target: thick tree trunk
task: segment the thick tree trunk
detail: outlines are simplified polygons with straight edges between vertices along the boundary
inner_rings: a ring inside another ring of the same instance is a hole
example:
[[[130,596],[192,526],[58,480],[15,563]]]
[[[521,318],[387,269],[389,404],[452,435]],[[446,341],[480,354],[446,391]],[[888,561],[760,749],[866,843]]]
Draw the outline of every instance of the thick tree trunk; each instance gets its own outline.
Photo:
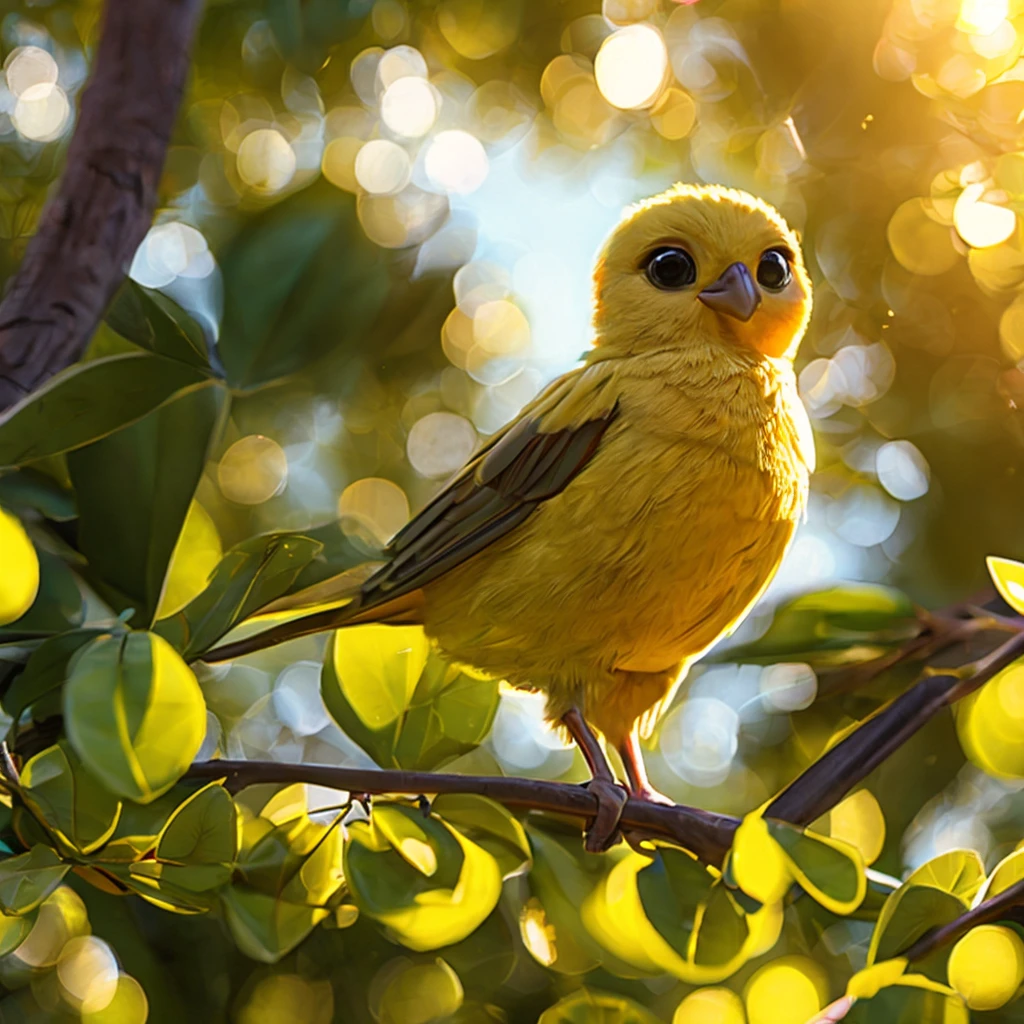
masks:
[[[188,71],[190,46],[203,0],[107,0],[101,37],[92,75],[83,95],[78,123],[69,148],[65,175],[43,211],[38,228],[0,306],[0,410],[10,406],[81,355],[150,224],[157,198],[157,188]]]

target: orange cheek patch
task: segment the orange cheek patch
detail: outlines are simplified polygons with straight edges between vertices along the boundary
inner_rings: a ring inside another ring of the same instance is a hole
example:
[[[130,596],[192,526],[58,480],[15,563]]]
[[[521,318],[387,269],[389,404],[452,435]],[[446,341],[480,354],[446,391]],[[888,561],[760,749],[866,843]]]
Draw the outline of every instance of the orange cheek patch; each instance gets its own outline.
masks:
[[[778,320],[773,320],[761,326],[762,328],[751,339],[756,349],[769,357],[778,358],[786,355],[793,342],[793,329],[790,323]]]

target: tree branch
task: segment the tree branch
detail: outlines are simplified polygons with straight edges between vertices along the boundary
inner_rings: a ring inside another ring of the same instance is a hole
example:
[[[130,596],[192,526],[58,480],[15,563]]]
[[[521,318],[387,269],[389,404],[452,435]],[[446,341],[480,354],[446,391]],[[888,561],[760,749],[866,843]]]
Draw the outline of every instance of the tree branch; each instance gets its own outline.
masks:
[[[225,785],[232,793],[253,784],[284,784],[307,783],[345,791],[372,794],[434,795],[448,793],[473,793],[490,798],[509,807],[547,811],[591,820],[596,816],[597,800],[584,786],[540,780],[494,776],[477,776],[381,769],[368,769],[253,761],[213,760],[192,765],[185,777],[196,780],[226,779]],[[706,864],[720,865],[730,846],[739,819],[682,805],[666,806],[630,798],[626,803],[619,823],[624,829],[672,841],[690,850]]]
[[[937,712],[979,688],[1005,667],[1024,655],[1024,624],[1005,618],[996,627],[1017,630],[1007,641],[964,669],[927,675],[865,722],[798,776],[767,808],[765,816],[805,827],[837,804],[854,787],[929,721]],[[596,815],[597,801],[583,786],[529,779],[373,769],[359,769],[271,762],[216,760],[193,765],[186,777],[205,780],[224,778],[232,791],[257,783],[310,783],[352,792],[404,794],[477,793],[511,807],[562,813],[589,821]],[[620,820],[625,831],[666,839],[690,850],[704,862],[720,867],[740,820],[684,805],[667,806],[629,799]],[[922,644],[920,635],[907,641],[905,658],[919,657],[924,649],[930,654],[976,635],[979,630],[966,618],[963,630],[950,626],[951,618],[940,630],[932,626],[931,640]],[[887,656],[879,671],[895,663]],[[976,614],[987,618],[988,612],[980,608]]]
[[[190,45],[202,6],[201,0],[108,0],[92,77],[83,95],[77,128],[68,150],[67,167],[58,188],[45,207],[36,232],[0,306],[0,410],[5,409],[80,357],[150,225],[157,198],[157,188],[188,70]]]
[[[897,955],[913,962],[921,960],[936,950],[954,942],[975,926],[1007,918],[1009,911],[1024,902],[1024,880],[1020,880],[990,899],[984,901],[948,924],[930,931]]]
[[[805,827],[837,804],[843,797],[921,728],[939,711],[975,691],[1000,671],[1024,655],[1024,632],[1018,632],[1001,645],[971,665],[954,672],[929,674],[866,721],[816,761],[790,784],[767,808],[765,815]]]
[[[948,924],[931,930],[892,958],[906,958],[911,964],[922,960],[937,950],[956,941],[973,927],[994,921],[1014,919],[1014,913],[1024,901],[1024,880],[1020,880],[990,899],[969,910]],[[846,1018],[856,1001],[855,997],[844,995],[820,1012],[807,1024],[836,1024]]]

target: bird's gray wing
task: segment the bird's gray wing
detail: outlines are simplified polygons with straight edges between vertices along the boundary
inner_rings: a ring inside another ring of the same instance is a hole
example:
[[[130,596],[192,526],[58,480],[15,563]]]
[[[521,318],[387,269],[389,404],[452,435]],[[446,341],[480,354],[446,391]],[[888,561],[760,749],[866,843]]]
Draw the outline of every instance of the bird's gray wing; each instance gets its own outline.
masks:
[[[594,417],[554,431],[542,430],[542,414],[523,416],[478,456],[394,537],[386,553],[388,561],[361,587],[360,613],[427,585],[504,536],[529,517],[546,500],[561,492],[591,459],[617,413],[617,403]]]
[[[296,611],[319,604],[321,609],[238,642],[222,646],[204,656],[209,661],[225,660],[298,637],[348,624],[377,621],[417,621],[413,598],[422,588],[520,526],[543,502],[560,493],[593,457],[619,409],[602,379],[595,390],[574,388],[575,373],[555,382],[494,438],[395,536],[383,555],[385,561],[360,585],[349,572],[267,606],[266,612]]]

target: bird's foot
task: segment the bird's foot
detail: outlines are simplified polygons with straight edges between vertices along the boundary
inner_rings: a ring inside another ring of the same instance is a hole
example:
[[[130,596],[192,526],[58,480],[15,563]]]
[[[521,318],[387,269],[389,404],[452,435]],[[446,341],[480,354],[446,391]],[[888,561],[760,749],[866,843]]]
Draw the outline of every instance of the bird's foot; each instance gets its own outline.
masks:
[[[628,799],[625,789],[610,779],[595,777],[585,784],[585,788],[595,796],[598,802],[597,814],[585,834],[584,848],[590,853],[602,853],[618,842],[620,835],[618,826],[622,811]]]
[[[653,788],[648,782],[638,787],[631,786],[629,790],[629,796],[640,801],[667,806],[677,806],[675,801]]]
[[[650,857],[652,848],[651,843],[665,837],[639,829],[624,829],[622,833],[625,840],[634,851]],[[652,787],[646,780],[640,785],[630,784],[629,789],[629,795],[631,799],[663,806],[676,806],[675,802]]]

